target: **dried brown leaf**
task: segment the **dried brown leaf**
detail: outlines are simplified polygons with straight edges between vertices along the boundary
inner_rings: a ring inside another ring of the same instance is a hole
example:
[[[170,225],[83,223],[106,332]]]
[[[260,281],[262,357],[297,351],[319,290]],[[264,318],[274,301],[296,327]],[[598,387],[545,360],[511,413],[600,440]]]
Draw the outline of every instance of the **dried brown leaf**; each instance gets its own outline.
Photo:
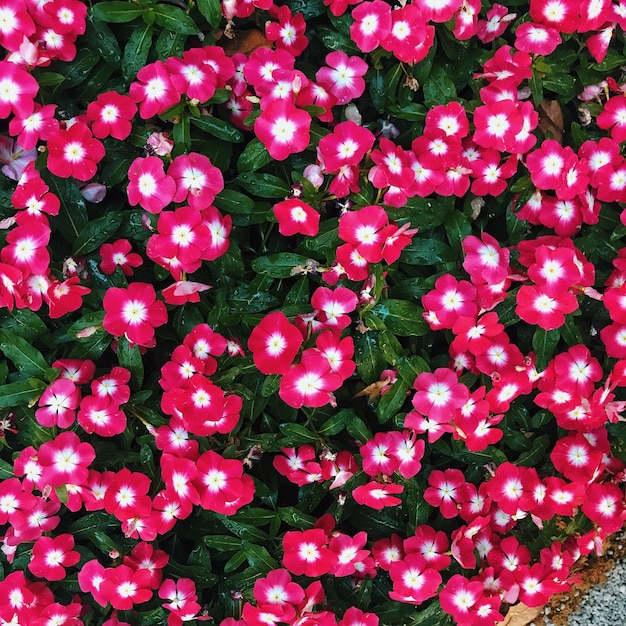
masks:
[[[545,135],[550,136],[555,139],[558,143],[562,143],[564,126],[563,114],[560,105],[557,100],[546,100],[544,99],[538,107],[539,117],[538,127]]]
[[[265,36],[262,32],[256,29],[241,31],[235,31],[232,39],[224,38],[222,44],[225,51],[229,57],[238,52],[248,55],[256,49],[262,47],[272,48],[272,43]]]
[[[543,607],[529,607],[522,603],[518,603],[510,608],[504,620],[496,625],[499,626],[527,626],[531,623],[541,614]]]

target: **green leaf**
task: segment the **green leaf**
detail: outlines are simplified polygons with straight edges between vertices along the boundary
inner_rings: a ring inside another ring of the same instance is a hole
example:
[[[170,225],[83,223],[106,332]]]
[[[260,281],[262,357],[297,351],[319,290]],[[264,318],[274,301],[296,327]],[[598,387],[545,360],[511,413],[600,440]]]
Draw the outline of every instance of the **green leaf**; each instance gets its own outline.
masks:
[[[92,70],[100,60],[100,56],[96,50],[83,49],[78,50],[76,60],[62,70],[64,74],[64,80],[62,84],[64,88],[76,86],[84,82],[87,78]]]
[[[428,325],[422,315],[423,309],[415,303],[403,300],[387,299],[373,307],[372,312],[380,318],[384,323],[388,330],[400,336],[422,336],[428,331]]]
[[[19,371],[23,378],[38,377],[43,377],[49,366],[42,354],[25,339],[7,330],[0,330],[0,349],[8,359],[10,359]]]
[[[538,437],[534,437],[531,449],[525,452],[521,453],[515,463],[517,465],[529,467],[536,467],[540,462],[546,458],[546,453],[550,445],[550,437],[547,435],[542,435]]]
[[[423,84],[424,104],[428,109],[438,105],[444,105],[457,98],[456,88],[454,83],[449,76],[449,70],[439,66],[434,66],[427,81]]]
[[[409,198],[406,204],[395,212],[393,213],[400,217],[404,218],[410,222],[412,227],[417,227],[421,229],[428,229],[437,227],[444,223],[447,214],[454,209],[454,200],[449,197],[443,197],[421,198],[416,196],[412,198]]]
[[[199,29],[191,17],[180,8],[166,4],[158,4],[148,9],[149,13],[153,13],[155,22],[169,31],[185,35],[193,35],[199,32]]]
[[[408,358],[402,358],[397,361],[396,366],[399,376],[411,387],[412,387],[417,376],[423,372],[429,372],[431,371],[426,361],[418,356],[413,356]]]
[[[191,147],[191,138],[190,119],[188,111],[183,111],[180,116],[176,119],[173,125],[172,138],[175,144],[173,152],[174,156],[188,152]]]
[[[378,379],[380,373],[387,365],[378,345],[378,331],[370,331],[363,334],[357,334],[355,337],[355,357],[358,373],[362,380],[368,385]]]
[[[263,167],[272,161],[272,159],[265,146],[261,143],[259,139],[253,138],[246,146],[240,155],[237,161],[237,170],[241,173],[252,172]]]
[[[307,444],[315,443],[319,442],[319,437],[314,433],[308,430],[306,427],[299,424],[286,423],[279,426],[281,433],[287,437],[288,441],[287,447],[297,446]]]
[[[130,371],[132,376],[133,385],[135,389],[140,389],[143,383],[144,375],[144,368],[140,348],[137,344],[131,347],[130,343],[126,337],[121,337],[118,341],[117,355],[119,364]]]
[[[154,51],[158,59],[164,61],[168,58],[174,56],[181,56],[185,48],[185,43],[187,39],[187,35],[182,34],[170,31],[171,30],[162,30],[157,39],[154,46]]]
[[[344,409],[333,416],[317,428],[317,431],[320,436],[327,437],[333,436],[344,430],[347,421],[353,414],[351,411]]]
[[[255,206],[254,200],[248,196],[237,191],[229,189],[223,189],[216,197],[213,204],[219,209],[227,213],[245,214],[250,213],[254,210]]]
[[[126,81],[132,80],[140,69],[146,65],[152,42],[153,28],[152,24],[146,24],[137,28],[131,33],[124,49],[122,60],[122,75]]]
[[[243,541],[242,546],[249,564],[252,568],[264,574],[270,571],[278,568],[278,562],[271,556],[266,548],[260,545],[247,541]]]
[[[259,197],[266,198],[283,198],[289,196],[291,192],[291,187],[286,184],[281,178],[270,174],[250,172],[246,172],[238,175],[234,180],[248,192]]]
[[[251,264],[254,271],[259,274],[273,278],[285,278],[291,276],[293,268],[299,265],[305,265],[309,261],[308,257],[287,252],[260,257],[253,260]]]
[[[87,28],[85,36],[92,49],[98,53],[101,58],[109,64],[118,67],[121,61],[121,50],[117,39],[105,21],[96,18],[93,12],[89,12],[87,20]]]
[[[243,136],[242,132],[231,124],[219,118],[209,115],[205,116],[191,118],[191,123],[207,133],[219,139],[233,143],[239,143],[243,142]]]
[[[362,444],[373,438],[373,435],[363,420],[357,416],[353,416],[349,421],[346,429],[349,434]]]
[[[114,23],[123,23],[131,21],[142,15],[145,10],[133,2],[120,0],[114,0],[107,2],[101,2],[95,5],[91,10],[92,15],[97,19],[105,22]]]
[[[390,420],[402,407],[406,399],[409,386],[404,380],[398,378],[394,384],[381,397],[378,403],[377,410],[378,422],[384,423]]]
[[[238,551],[241,547],[241,540],[235,537],[227,535],[204,535],[202,540],[207,547],[215,549],[221,552]]]
[[[200,12],[214,30],[220,25],[222,18],[222,8],[219,0],[197,0],[197,6]]]
[[[385,82],[385,76],[382,70],[375,70],[369,81],[369,91],[372,103],[375,108],[381,115],[384,111],[388,93],[388,87]]]
[[[88,222],[88,218],[85,201],[76,184],[69,179],[64,179],[51,175],[46,172],[41,172],[42,176],[52,192],[59,197],[61,204],[59,214],[50,218],[53,229],[59,232],[68,242],[73,244]]]
[[[549,362],[553,357],[556,352],[557,345],[560,339],[560,333],[558,329],[546,330],[538,327],[535,330],[532,340],[532,346],[536,353],[536,369],[541,372],[546,368]]]
[[[471,226],[467,217],[461,211],[453,211],[447,215],[444,224],[448,240],[452,248],[457,254],[459,258],[463,258],[464,254],[462,246],[462,241],[471,234]]]
[[[31,341],[36,338],[46,334],[48,330],[45,324],[37,314],[28,309],[17,309],[10,312],[7,310],[0,312],[0,327],[4,328],[25,339]]]
[[[290,507],[278,507],[278,514],[282,520],[290,526],[302,530],[304,530],[312,528],[317,520],[317,518],[303,513],[296,507],[288,506]]]
[[[98,248],[111,237],[120,226],[122,222],[122,212],[118,211],[111,211],[102,217],[89,222],[81,231],[74,242],[72,250],[72,254],[76,256],[81,256],[92,252]]]
[[[530,77],[529,82],[533,98],[533,103],[537,106],[542,102],[544,98],[543,91],[543,87],[542,74],[537,70],[533,68],[531,79]]]
[[[12,409],[18,406],[23,406],[30,405],[35,402],[47,387],[46,383],[38,379],[30,378],[30,379],[0,386],[0,409]]]
[[[433,265],[440,263],[455,261],[456,258],[451,247],[442,241],[431,237],[418,237],[413,238],[412,243],[402,251],[400,261],[412,265]]]
[[[414,480],[405,481],[406,499],[406,507],[408,508],[409,520],[409,526],[415,527],[426,522],[432,509],[424,499],[422,486]]]

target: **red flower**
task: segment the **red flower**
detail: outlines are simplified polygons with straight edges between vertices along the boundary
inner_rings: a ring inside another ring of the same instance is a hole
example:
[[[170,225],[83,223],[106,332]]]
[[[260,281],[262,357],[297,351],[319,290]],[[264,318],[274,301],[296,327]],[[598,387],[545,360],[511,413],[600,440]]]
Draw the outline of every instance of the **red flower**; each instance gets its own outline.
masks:
[[[322,356],[312,355],[300,363],[290,368],[280,380],[279,395],[284,402],[295,409],[303,406],[314,407],[320,407],[328,404],[335,405],[335,399],[332,393],[341,386],[342,380],[338,375],[334,374],[327,359]]]
[[[17,65],[8,61],[2,60],[0,64],[0,118],[7,118],[12,114],[22,118],[26,118],[33,112],[34,106],[34,99],[39,90],[39,85],[37,81],[33,76]]]
[[[282,312],[279,311],[266,315],[252,331],[248,340],[248,348],[252,351],[254,363],[263,374],[285,374],[291,366],[295,357],[299,351],[303,341],[302,335],[296,326],[292,324]]]
[[[134,273],[133,269],[142,265],[143,261],[141,255],[131,252],[132,248],[130,242],[126,239],[122,239],[109,243],[104,243],[100,248],[99,252],[102,259],[100,266],[101,270],[107,274],[112,274],[119,265],[125,276],[132,276]]]
[[[38,459],[42,469],[42,482],[53,487],[65,484],[80,485],[86,481],[88,474],[88,467],[95,458],[95,451],[92,445],[86,442],[82,442],[76,433],[69,431],[61,433],[54,439],[41,445],[37,453]]]
[[[254,131],[259,140],[264,144],[272,158],[279,160],[284,160],[290,155],[305,150],[310,140],[310,133],[311,117],[306,111],[298,109],[288,100],[276,99],[269,103],[254,123]]]
[[[299,56],[306,48],[308,44],[308,39],[305,35],[306,25],[303,15],[299,12],[293,15],[290,8],[287,5],[278,7],[274,5],[270,10],[270,15],[280,21],[267,23],[265,30],[267,39],[275,43],[277,49],[285,49],[295,57]]]
[[[441,574],[436,570],[429,567],[425,559],[420,554],[412,553],[406,555],[402,560],[392,563],[389,571],[393,584],[393,590],[388,593],[393,600],[415,604],[419,604],[436,595],[442,580]]]
[[[173,198],[174,202],[186,202],[192,207],[198,209],[204,209],[210,206],[219,192],[224,189],[224,181],[222,171],[213,165],[208,157],[197,153],[191,153],[175,157],[168,169],[167,174],[176,181],[176,192]]]
[[[363,2],[352,11],[353,22],[350,29],[351,38],[362,52],[371,52],[381,44],[381,42],[386,40],[391,30],[392,23],[391,16],[391,7],[386,3],[381,0],[374,0],[370,2]]]
[[[430,474],[428,478],[429,487],[424,491],[424,499],[432,506],[439,507],[442,516],[448,519],[455,518],[458,514],[459,505],[462,500],[462,487],[465,483],[465,478],[462,472],[457,469],[446,469],[445,471],[437,470],[433,470]]]
[[[176,181],[164,172],[163,163],[158,157],[151,156],[145,158],[139,157],[133,161],[128,171],[129,183],[127,190],[128,199],[131,206],[139,205],[151,213],[157,214],[173,200],[176,190]]]
[[[35,413],[36,420],[41,425],[45,427],[51,427],[57,425],[61,428],[68,428],[73,424],[76,416],[76,409],[80,402],[80,392],[76,386],[70,381],[64,378],[59,378],[49,385],[39,399],[39,407]]]
[[[50,537],[41,537],[37,539],[32,549],[32,555],[29,563],[28,568],[34,575],[49,581],[58,581],[66,577],[66,572],[65,568],[76,564],[80,559],[80,553],[72,549],[74,546],[74,540],[72,534],[62,534],[54,538]]]
[[[338,556],[328,548],[328,538],[322,529],[316,528],[303,531],[289,531],[285,533],[283,540],[283,565],[294,575],[305,575],[311,577],[318,577],[330,572],[337,562]]]
[[[403,486],[395,483],[380,483],[375,481],[371,481],[353,490],[352,495],[356,503],[378,510],[382,510],[385,506],[397,506],[402,504],[402,500],[396,496],[404,490]]]
[[[52,319],[60,318],[67,313],[78,310],[82,305],[82,297],[91,292],[90,288],[79,285],[80,280],[78,276],[74,276],[61,282],[54,280],[48,287],[44,297],[49,306],[49,314]]]
[[[162,61],[157,61],[141,68],[137,74],[137,81],[131,83],[129,90],[129,97],[139,104],[140,117],[144,120],[162,113],[180,101],[180,94],[171,81],[169,72]]]
[[[276,218],[279,224],[279,232],[285,236],[291,236],[295,234],[301,234],[309,236],[315,236],[319,231],[320,214],[313,207],[299,199],[295,198],[291,198],[275,204],[273,210]]]
[[[36,103],[33,112],[25,118],[17,117],[12,118],[9,123],[9,133],[14,136],[17,136],[17,143],[25,150],[30,150],[35,148],[39,139],[47,140],[53,133],[59,129],[59,123],[54,117],[54,113],[57,107],[56,103],[43,106]]]
[[[88,127],[83,122],[76,122],[67,129],[60,129],[50,136],[47,143],[48,151],[47,166],[51,173],[63,178],[73,177],[82,181],[87,181],[95,175],[97,169],[97,165],[105,155],[105,150],[103,144],[93,137]]]
[[[316,72],[316,80],[327,88],[337,99],[337,104],[342,105],[361,96],[365,90],[365,82],[363,78],[368,69],[367,63],[359,56],[348,57],[346,53],[339,51],[333,51],[326,56],[326,63],[328,67],[323,67]]]
[[[167,322],[167,311],[163,302],[157,300],[155,290],[150,284],[134,282],[130,284],[128,288],[111,288],[107,290],[103,303],[105,314],[103,326],[106,331],[117,337],[125,336],[131,343],[146,347],[152,347],[157,344],[154,336],[156,327],[163,325]]]
[[[130,135],[132,128],[132,121],[137,111],[137,107],[131,98],[113,91],[98,95],[97,100],[90,103],[87,108],[86,117],[91,123],[91,128],[95,137],[102,138],[110,136],[123,141]]]

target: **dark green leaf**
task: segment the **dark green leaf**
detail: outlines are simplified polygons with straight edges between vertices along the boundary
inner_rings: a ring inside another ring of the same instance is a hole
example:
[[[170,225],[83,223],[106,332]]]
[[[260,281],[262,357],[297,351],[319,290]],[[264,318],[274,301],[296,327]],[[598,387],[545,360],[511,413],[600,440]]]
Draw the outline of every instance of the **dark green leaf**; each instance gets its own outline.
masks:
[[[159,4],[149,8],[148,11],[154,14],[154,18],[155,22],[169,31],[185,35],[192,35],[198,33],[199,30],[193,19],[180,8],[166,4]]]
[[[542,435],[538,437],[534,437],[531,449],[521,454],[515,462],[516,465],[531,467],[536,467],[546,456],[547,451],[550,445],[550,437],[547,435]]]
[[[122,74],[125,80],[129,81],[135,78],[138,71],[146,65],[152,42],[153,27],[152,24],[144,24],[134,30],[129,37],[123,52],[122,63]]]
[[[197,0],[197,5],[200,12],[214,30],[220,25],[222,18],[222,9],[219,0]]]
[[[284,444],[288,447],[297,446],[307,444],[316,443],[319,441],[319,437],[302,425],[289,423],[285,424],[281,424],[279,428],[281,432],[288,440],[288,444]]]
[[[252,172],[263,167],[272,161],[272,159],[264,145],[257,138],[253,138],[246,146],[240,155],[237,161],[237,170],[241,173]]]
[[[376,69],[370,77],[369,84],[369,91],[372,103],[375,109],[382,114],[384,111],[388,93],[388,87],[385,81],[385,76],[382,70]]]
[[[158,59],[164,61],[168,58],[174,56],[181,56],[185,48],[185,43],[187,39],[187,35],[182,34],[170,31],[171,30],[162,30],[157,39],[154,46],[154,51]]]
[[[278,514],[282,520],[290,526],[303,530],[312,528],[317,520],[317,518],[303,513],[296,507],[293,507],[282,507],[278,508]]]
[[[91,10],[94,17],[99,20],[111,23],[121,23],[130,22],[143,14],[144,10],[135,3],[130,1],[116,0],[106,2],[101,2],[95,5]]]
[[[117,39],[110,28],[104,21],[97,19],[93,13],[88,14],[87,29],[85,35],[92,49],[98,53],[101,58],[109,64],[115,66],[119,66],[121,59],[121,51]]]
[[[420,357],[416,356],[413,356],[408,358],[402,358],[397,361],[396,366],[399,376],[404,379],[407,384],[412,387],[417,376],[423,372],[429,372],[431,371],[426,361]]]
[[[58,231],[67,241],[73,244],[76,239],[88,223],[88,219],[85,201],[76,184],[69,179],[64,179],[42,172],[42,176],[52,192],[59,197],[61,204],[59,214],[50,218],[53,229]]]
[[[467,217],[461,211],[453,211],[447,215],[444,224],[448,240],[451,246],[458,256],[458,258],[463,258],[464,254],[462,247],[462,241],[471,234],[471,226]]]
[[[181,115],[174,121],[172,134],[172,138],[174,142],[174,146],[173,155],[176,156],[190,151],[191,145],[191,139],[190,118],[187,111],[183,111]]]
[[[246,172],[238,175],[234,180],[249,193],[264,198],[284,198],[291,194],[291,188],[279,177],[269,174],[264,174],[252,172]]]
[[[241,143],[243,140],[243,135],[241,131],[229,123],[219,118],[208,115],[207,116],[195,117],[191,117],[191,123],[207,133],[219,139],[233,143]]]
[[[444,105],[457,98],[456,89],[453,81],[449,76],[449,71],[439,66],[434,66],[428,79],[423,85],[424,103],[426,107],[430,108],[439,105]]]
[[[423,309],[413,302],[391,299],[387,299],[373,307],[372,312],[380,318],[384,323],[388,330],[400,336],[420,336],[425,334],[428,329],[428,325],[422,315]]]
[[[7,310],[0,312],[0,327],[4,328],[25,339],[30,341],[47,333],[48,330],[45,324],[37,314],[28,309],[18,309],[11,312]]]
[[[204,544],[210,548],[216,549],[221,552],[238,551],[241,547],[241,540],[235,537],[227,535],[214,535],[204,535],[203,540]]]
[[[378,346],[378,331],[370,331],[363,334],[357,334],[355,337],[355,357],[358,373],[362,380],[368,385],[378,379],[380,372],[385,368],[387,364]]]
[[[378,403],[377,410],[378,419],[380,423],[384,423],[390,420],[402,407],[406,399],[409,386],[404,380],[398,378],[394,384],[381,397]]]
[[[38,377],[42,379],[49,365],[42,354],[25,339],[7,330],[0,330],[0,349],[8,359],[10,359],[19,371],[23,378]]]
[[[131,372],[133,386],[135,390],[140,389],[143,383],[144,375],[144,368],[140,349],[138,345],[134,345],[131,347],[130,343],[126,337],[121,337],[118,341],[117,355],[120,366],[124,367]]]
[[[264,574],[270,571],[278,568],[278,563],[269,553],[265,547],[248,541],[243,541],[242,546],[249,564],[254,569]]]
[[[423,229],[428,229],[437,227],[444,223],[447,214],[454,209],[454,202],[451,198],[445,197],[421,198],[416,196],[409,199],[402,208],[398,210],[397,215],[406,219],[410,222],[411,226]]]
[[[112,236],[122,223],[123,214],[119,211],[111,211],[102,217],[89,222],[81,231],[74,242],[72,250],[72,254],[76,256],[81,256],[92,252],[98,248]]]
[[[12,409],[18,406],[23,406],[33,404],[47,387],[46,383],[34,378],[0,386],[0,409]]]
[[[537,327],[535,330],[532,341],[532,346],[536,353],[536,369],[541,372],[546,368],[549,362],[555,354],[558,343],[560,339],[560,334],[559,329],[547,330]]]
[[[438,263],[450,262],[455,260],[455,256],[453,250],[443,241],[430,237],[422,237],[418,236],[413,238],[411,244],[402,251],[400,261],[415,265],[434,265]]]
[[[356,416],[354,416],[348,421],[346,431],[360,443],[364,443],[373,437],[373,435],[363,420]]]
[[[299,265],[304,265],[309,261],[308,257],[291,253],[285,252],[257,258],[252,261],[252,268],[256,273],[273,278],[285,278],[292,275],[293,268]]]
[[[252,212],[255,207],[255,202],[249,197],[237,191],[229,189],[223,189],[217,196],[214,201],[214,205],[219,209],[227,213],[246,214]]]

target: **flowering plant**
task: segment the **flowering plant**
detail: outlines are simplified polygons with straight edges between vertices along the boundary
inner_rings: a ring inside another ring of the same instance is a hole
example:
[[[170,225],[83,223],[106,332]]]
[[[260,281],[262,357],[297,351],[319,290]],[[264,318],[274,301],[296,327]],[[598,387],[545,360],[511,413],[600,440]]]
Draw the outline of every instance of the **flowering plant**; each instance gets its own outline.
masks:
[[[196,2],[47,0],[0,0],[0,162],[0,566],[0,620],[5,624],[118,626],[212,620],[222,626],[494,625],[518,602],[536,608],[577,583],[576,564],[624,525],[626,340],[626,168],[626,86],[623,80],[626,8],[621,0],[536,0],[495,4],[473,0],[415,0],[394,5],[383,0],[200,0]]]

